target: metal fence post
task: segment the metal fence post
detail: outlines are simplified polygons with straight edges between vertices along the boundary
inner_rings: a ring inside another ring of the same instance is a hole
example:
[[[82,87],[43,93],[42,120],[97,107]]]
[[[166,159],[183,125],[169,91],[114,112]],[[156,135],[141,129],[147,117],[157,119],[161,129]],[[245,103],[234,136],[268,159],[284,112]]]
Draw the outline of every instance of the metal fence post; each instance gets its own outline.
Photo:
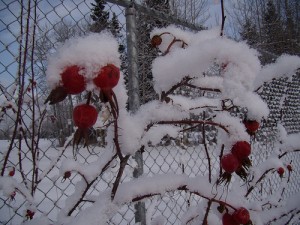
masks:
[[[129,92],[128,91],[129,99],[129,110],[134,113],[138,110],[140,104],[139,93],[138,65],[137,43],[136,34],[137,29],[136,28],[136,10],[133,3],[132,5],[126,8],[126,23],[127,37],[128,59],[128,70]],[[142,202],[138,202],[140,203],[135,204],[135,223],[140,222],[141,225],[146,225],[146,221],[145,204]],[[139,150],[134,157],[136,161],[137,165],[132,175],[136,178],[143,174],[143,158],[142,154]]]

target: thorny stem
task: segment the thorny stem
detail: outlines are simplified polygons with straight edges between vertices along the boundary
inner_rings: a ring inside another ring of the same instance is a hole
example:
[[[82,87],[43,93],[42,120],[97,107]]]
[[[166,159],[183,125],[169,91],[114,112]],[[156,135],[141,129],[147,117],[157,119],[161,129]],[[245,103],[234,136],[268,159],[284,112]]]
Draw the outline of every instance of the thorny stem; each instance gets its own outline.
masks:
[[[222,22],[220,36],[222,37],[224,33],[224,27],[226,16],[224,14],[224,4],[223,0],[221,0],[221,8],[222,18]]]
[[[168,192],[174,191],[174,190],[185,191],[189,191],[191,193],[201,197],[209,201],[224,205],[225,206],[232,208],[234,210],[236,210],[236,208],[230,204],[221,200],[220,200],[213,198],[208,197],[198,192],[189,190],[186,185],[182,185],[184,186],[179,186],[179,187],[173,190],[170,190]],[[161,195],[161,193],[151,193],[149,194],[141,195],[132,199],[131,201],[134,202],[140,201],[146,198],[152,197],[157,195]]]
[[[103,168],[98,176],[93,180],[89,183],[88,182],[85,189],[82,193],[81,196],[74,206],[71,208],[67,215],[69,216],[73,215],[72,214],[76,209],[79,205],[80,203],[84,201],[84,198],[89,189],[90,189],[98,178],[100,176],[107,170],[110,164],[117,156],[116,153],[106,164]]]
[[[23,102],[24,94],[23,96],[25,80],[25,75],[27,56],[29,39],[30,11],[31,13],[30,7],[31,9],[30,5],[31,1],[28,1],[28,8],[27,12],[28,12],[27,16],[26,29],[25,43],[23,57],[23,63],[22,60],[22,50],[23,28],[23,9],[24,11],[23,1],[21,1],[21,10],[20,14],[21,22],[20,24],[21,28],[21,41],[19,49],[19,61],[18,78],[19,84],[18,103],[18,107],[13,134],[11,140],[8,150],[4,158],[4,162],[3,163],[1,172],[1,176],[4,176],[5,171],[6,167],[11,151],[12,151],[14,142],[19,128],[18,124],[20,124],[21,113]]]
[[[35,0],[34,3],[34,19],[33,24],[34,22],[32,38],[31,59],[31,70],[32,76],[31,83],[31,87],[32,105],[33,103],[32,110],[32,124],[31,145],[33,169],[32,174],[32,188],[31,193],[33,197],[37,185],[36,183],[38,179],[38,175],[39,169],[37,163],[39,159],[39,155],[40,151],[39,152],[38,142],[35,140],[36,132],[35,126],[36,122],[35,115],[36,117],[36,102],[34,89],[33,85],[35,76],[34,67],[33,68],[34,63],[33,54],[34,56],[35,38],[36,25],[37,13],[37,1]]]
[[[275,218],[267,223],[267,224],[271,224],[276,221],[284,217],[290,215],[291,213],[292,215],[290,219],[286,224],[285,222],[285,225],[289,225],[289,223],[294,216],[300,213],[300,210],[297,211],[295,210],[297,209],[293,209],[283,214],[276,218]],[[294,211],[296,211],[295,213],[296,214],[292,214]]]
[[[27,180],[28,181],[26,176],[25,175],[23,168],[23,164],[22,161],[23,163],[21,152],[21,145],[22,137],[20,133],[19,135],[19,141],[18,152],[19,168],[23,181],[27,189],[28,189],[28,184]]]
[[[169,45],[166,51],[162,54],[163,56],[169,53],[169,51],[172,46],[175,42],[177,42],[181,41],[182,43],[182,48],[183,48],[187,45],[188,45],[187,43],[182,40],[176,38],[172,33],[168,32],[164,32],[159,35],[158,36],[160,37],[164,35],[165,34],[169,34],[173,36],[173,40],[172,41]]]
[[[46,110],[44,110],[41,115],[39,124],[37,132],[39,135],[41,132],[42,124],[46,115]],[[36,174],[36,178],[35,182],[36,184],[34,188],[36,191],[37,186],[40,181],[38,177],[39,177],[37,172]],[[36,144],[35,148],[38,149],[39,147],[38,148],[40,137],[40,135],[37,136]],[[39,155],[37,156],[39,159]],[[39,154],[39,152],[37,153]]]
[[[194,120],[176,120],[172,121],[160,121],[153,123],[152,123],[147,126],[146,131],[147,131],[156,124],[158,125],[173,124],[184,124],[188,125],[197,124],[203,124],[215,126],[222,128],[226,133],[229,133],[229,130],[224,125],[210,121]]]
[[[291,151],[282,153],[282,154],[278,156],[279,158],[279,159],[286,155],[287,154],[293,152],[300,152],[300,149],[298,149]]]
[[[209,200],[207,206],[206,212],[204,217],[202,225],[208,225],[208,220],[207,222],[209,213],[211,207],[212,201],[213,200]]]
[[[125,157],[121,159],[120,166],[115,182],[114,182],[111,194],[111,200],[113,201],[117,190],[121,180],[121,178],[123,174],[125,168],[127,164],[128,160],[130,156],[131,155],[126,155]]]
[[[89,90],[86,104],[89,105],[91,101],[92,92],[90,91]]]
[[[249,188],[245,196],[245,197],[249,197],[248,196],[253,190],[257,184],[261,181],[262,181],[263,177],[264,178],[266,174],[273,170],[274,169],[270,169],[266,171],[262,174],[262,175],[257,181],[254,185]]]
[[[211,161],[210,156],[208,151],[208,147],[206,142],[205,133],[205,124],[202,124],[202,132],[203,142],[207,158],[208,164],[209,179],[209,183],[211,183],[212,176],[211,169]],[[202,119],[205,119],[205,112],[203,112],[203,116],[204,118]]]
[[[188,82],[193,78],[191,78],[187,76],[183,78],[180,82],[173,86],[166,92],[162,92],[161,97],[161,101],[167,101],[168,95],[172,93],[178,88],[182,86],[188,85]]]
[[[198,89],[204,91],[208,91],[221,93],[221,90],[219,89],[211,88],[199,87],[191,84],[187,84],[186,86],[196,89]]]
[[[221,162],[221,158],[222,159],[225,146],[223,143],[222,145],[219,157],[219,162]],[[222,168],[220,165],[219,176],[220,178],[222,175]]]
[[[170,49],[174,43],[178,42],[182,42],[182,47],[183,49],[185,45],[187,45],[187,43],[186,43],[182,40],[180,39],[176,39],[176,37],[174,37],[174,38],[170,44],[169,45],[165,52],[161,55],[164,56],[169,53]]]

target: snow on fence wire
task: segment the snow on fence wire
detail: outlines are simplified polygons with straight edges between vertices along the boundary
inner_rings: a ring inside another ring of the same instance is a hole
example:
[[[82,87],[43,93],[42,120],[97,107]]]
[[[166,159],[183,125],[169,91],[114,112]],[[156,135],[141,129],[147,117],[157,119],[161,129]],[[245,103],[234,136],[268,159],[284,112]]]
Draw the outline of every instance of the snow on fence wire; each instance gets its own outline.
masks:
[[[0,6],[1,38],[0,58],[1,88],[0,98],[1,110],[0,119],[1,165],[8,148],[12,150],[8,160],[6,173],[15,170],[15,179],[24,181],[36,201],[36,215],[43,214],[54,221],[64,206],[66,199],[75,191],[75,184],[82,178],[77,174],[72,174],[69,180],[59,176],[60,164],[64,159],[73,157],[72,146],[68,145],[73,133],[72,109],[75,104],[82,101],[83,95],[67,99],[62,103],[46,109],[43,102],[49,93],[45,79],[45,73],[47,66],[47,54],[54,51],[66,40],[74,36],[86,34],[89,30],[106,28],[115,33],[120,45],[127,49],[121,54],[124,60],[122,67],[124,74],[133,73],[137,75],[134,79],[129,79],[129,108],[134,111],[138,106],[156,98],[151,81],[151,63],[158,53],[149,48],[150,32],[154,27],[162,27],[173,23],[187,29],[198,30],[196,26],[181,21],[168,15],[134,3],[136,11],[132,12],[132,1],[110,0],[104,9],[109,15],[106,27],[102,27],[103,23],[97,24],[91,17],[94,2],[78,0],[74,1],[22,1],[3,1]],[[177,140],[167,138],[158,145],[148,147],[131,159],[125,171],[125,181],[133,176],[163,174],[170,172],[187,175],[193,177],[200,174],[208,174],[208,163],[203,142],[203,129],[185,131]],[[300,113],[299,92],[300,82],[299,73],[290,80],[278,79],[267,85],[260,94],[267,101],[272,113],[252,142],[253,147],[262,150],[252,158],[254,165],[265,160],[273,147],[276,139],[276,126],[279,121],[289,133],[295,133],[300,131],[299,117]],[[138,221],[149,222],[147,215],[163,215],[168,224],[181,224],[180,218],[189,206],[201,199],[186,192],[176,191],[160,197],[153,197],[143,203],[124,205],[108,224],[134,224]],[[0,196],[0,224],[19,224],[26,219],[28,204],[18,192],[7,198],[7,192]],[[98,129],[91,132],[94,142],[89,149],[81,149],[77,154],[77,161],[84,163],[93,163],[99,154],[106,150],[105,130]],[[284,193],[284,200],[298,192],[300,183],[297,178],[300,174],[299,156],[296,152],[282,157],[288,157],[288,161],[293,161],[293,175]],[[211,156],[212,174],[218,174],[220,149],[215,151],[216,131],[207,124],[205,130]],[[118,170],[117,165],[95,181],[89,195],[95,195],[112,186]],[[276,191],[281,180],[273,174],[252,192],[252,199],[258,199]],[[75,214],[91,204],[87,199],[74,209]],[[194,95],[214,95],[214,93],[200,91]],[[24,93],[24,102],[18,102],[18,93]],[[38,153],[38,162],[32,160],[33,150]],[[136,26],[132,27],[132,15],[136,12]],[[58,164],[49,164],[56,157],[61,156]],[[32,140],[37,134],[39,138],[38,145]],[[20,113],[20,120],[16,120],[16,113]],[[53,166],[51,173],[43,173]],[[114,14],[119,23],[113,23]],[[139,85],[135,83],[138,79]]]

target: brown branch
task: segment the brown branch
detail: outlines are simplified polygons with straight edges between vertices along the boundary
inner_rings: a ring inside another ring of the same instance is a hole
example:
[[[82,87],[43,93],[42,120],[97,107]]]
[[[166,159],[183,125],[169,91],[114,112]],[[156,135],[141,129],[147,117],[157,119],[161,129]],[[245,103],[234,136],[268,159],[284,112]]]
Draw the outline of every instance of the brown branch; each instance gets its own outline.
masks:
[[[256,183],[249,188],[245,196],[245,197],[249,197],[248,196],[253,190],[257,184],[261,181],[262,181],[262,180],[265,176],[267,174],[274,169],[270,169],[266,171],[265,171],[257,181]]]
[[[84,191],[83,191],[80,198],[79,199],[69,211],[67,215],[69,216],[73,215],[72,214],[80,204],[83,200],[84,202],[84,198],[88,191],[93,185],[97,180],[99,176],[101,176],[108,168],[110,164],[117,156],[117,154],[115,154],[105,165],[102,169],[97,177],[89,183],[88,182]]]
[[[45,176],[49,174],[55,166],[58,161],[59,162],[60,159],[64,153],[68,146],[67,144],[65,147],[58,156],[55,161],[56,161],[56,163],[53,163],[53,164],[49,169],[48,171],[44,173]],[[42,179],[41,177],[38,181],[37,179],[37,184],[39,184],[42,180]]]
[[[178,39],[173,35],[174,38],[167,48],[166,51],[161,55],[164,56],[169,53],[170,49],[173,45],[174,43],[178,42],[182,42],[182,47],[183,49],[185,45],[189,45],[187,43],[180,39]]]
[[[205,133],[205,124],[202,124],[202,130],[203,142],[205,150],[208,163],[209,180],[209,183],[211,183],[212,176],[211,167],[211,161],[210,156],[208,151],[208,147],[206,142]],[[203,120],[205,117],[205,112],[203,112],[203,118],[204,116]]]
[[[178,83],[171,87],[169,90],[165,92],[163,91],[161,95],[161,101],[166,101],[167,98],[169,94],[173,93],[176,89],[182,86],[188,85],[188,82],[193,79],[187,76],[183,78],[182,79],[182,80]]]
[[[125,157],[121,159],[120,166],[115,182],[114,182],[111,194],[111,200],[113,201],[117,190],[121,180],[121,178],[123,174],[125,168],[127,164],[128,160],[130,156],[131,155],[126,155]]]
[[[204,217],[202,225],[208,225],[208,220],[207,222],[208,217],[212,202],[212,200],[209,200],[207,206],[206,212]]]
[[[172,121],[160,121],[153,123],[149,124],[146,129],[146,131],[150,131],[148,130],[153,126],[157,124],[158,125],[162,125],[179,124],[191,125],[194,124],[203,124],[215,126],[219,127],[225,131],[227,133],[229,133],[229,130],[224,125],[210,121],[192,120],[174,120]]]
[[[89,105],[91,101],[92,93],[93,92],[89,91],[87,96],[87,100],[86,104]]]
[[[293,152],[300,152],[300,149],[296,149],[296,150],[285,152],[278,156],[279,158],[279,159],[286,155],[287,154]]]
[[[219,157],[219,162],[221,162],[221,158],[222,159],[225,146],[223,143],[222,145]],[[220,178],[222,175],[222,168],[220,165],[219,176]]]
[[[224,27],[226,16],[224,14],[224,4],[223,0],[221,0],[221,8],[222,18],[222,22],[220,35],[222,38],[224,31]]]
[[[293,209],[283,214],[276,218],[275,218],[267,223],[268,224],[270,224],[284,217],[289,215],[295,211],[296,211],[293,215],[292,217],[300,213],[300,210],[297,211],[296,210],[298,209]],[[290,223],[287,223],[284,225],[288,225]]]
[[[208,200],[209,201],[224,205],[225,206],[232,208],[234,210],[236,210],[236,208],[230,204],[221,200],[220,200],[213,198],[208,197],[203,195],[198,192],[189,190],[187,187],[187,185],[183,185],[173,190],[170,190],[166,192],[171,192],[176,190],[183,191],[189,191],[191,193],[201,197]],[[157,195],[161,195],[161,193],[151,193],[149,194],[141,195],[134,198],[130,201],[135,202],[140,201],[146,198],[152,197]]]
[[[36,117],[36,101],[34,89],[33,85],[35,81],[34,62],[33,55],[34,57],[35,43],[36,22],[37,18],[37,1],[35,0],[33,8],[34,8],[33,24],[32,41],[31,39],[32,44],[31,51],[31,59],[30,57],[31,69],[32,77],[30,81],[31,87],[32,108],[32,121],[31,142],[31,149],[33,158],[32,163],[33,163],[32,178],[32,195],[33,197],[37,186],[38,175],[39,173],[38,163],[40,150],[39,149],[38,144],[35,140],[36,132],[35,126],[36,122],[35,115]],[[38,137],[40,133],[37,132]]]
[[[23,163],[21,152],[21,145],[22,137],[20,133],[19,136],[19,141],[18,152],[19,168],[22,178],[26,188],[29,189],[28,184],[28,180],[26,176],[25,175],[23,168],[23,164],[22,161]]]
[[[189,84],[185,85],[191,88],[198,89],[204,91],[208,91],[221,93],[221,90],[220,89],[210,88],[201,87],[191,84]]]
[[[14,141],[17,135],[18,129],[18,125],[20,121],[22,107],[23,105],[23,101],[24,95],[23,95],[25,80],[25,73],[26,67],[27,57],[29,38],[29,27],[31,7],[30,6],[31,1],[28,1],[28,8],[27,12],[28,12],[26,25],[25,38],[25,43],[23,57],[23,62],[22,59],[22,39],[24,34],[23,31],[23,13],[24,7],[22,3],[20,15],[21,21],[20,27],[21,25],[21,41],[19,49],[19,58],[18,79],[19,87],[18,100],[18,104],[17,102],[18,107],[13,134],[11,140],[8,150],[4,158],[4,161],[2,166],[1,175],[2,176],[4,175],[7,163],[11,152],[13,148]]]

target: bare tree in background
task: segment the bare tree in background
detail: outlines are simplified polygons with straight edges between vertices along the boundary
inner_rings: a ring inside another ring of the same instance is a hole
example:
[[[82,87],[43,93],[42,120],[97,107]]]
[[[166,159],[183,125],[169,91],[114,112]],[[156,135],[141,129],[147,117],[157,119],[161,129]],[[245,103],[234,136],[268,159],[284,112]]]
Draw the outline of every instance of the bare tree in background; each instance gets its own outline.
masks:
[[[208,20],[209,16],[208,11],[208,0],[171,0],[170,2],[172,13],[177,17],[189,22],[193,24],[201,25]]]
[[[300,55],[300,32],[299,17],[300,5],[299,0],[286,0],[282,1],[276,0],[238,0],[240,1],[231,0],[232,10],[226,11],[231,14],[234,22],[233,26],[236,27],[236,38],[245,40],[253,47],[260,51],[263,54],[261,58],[263,63],[269,62],[275,59],[277,55],[280,55],[284,53],[295,55]]]

